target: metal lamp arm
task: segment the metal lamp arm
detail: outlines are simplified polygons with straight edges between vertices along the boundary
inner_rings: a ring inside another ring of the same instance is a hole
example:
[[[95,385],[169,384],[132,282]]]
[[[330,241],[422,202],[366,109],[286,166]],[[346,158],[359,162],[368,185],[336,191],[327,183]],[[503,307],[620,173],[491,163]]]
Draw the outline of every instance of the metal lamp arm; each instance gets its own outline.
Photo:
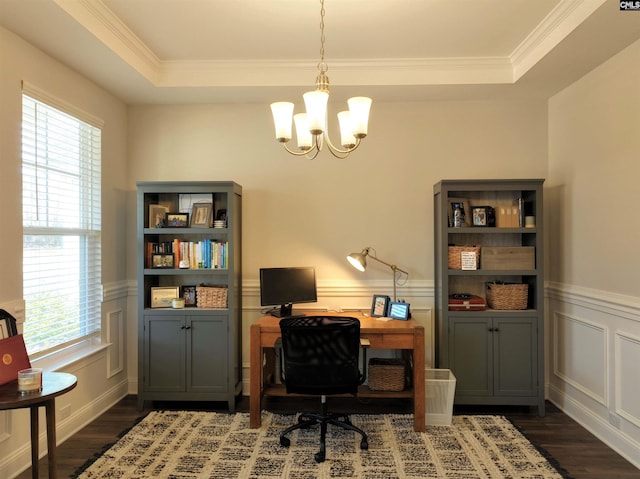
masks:
[[[367,249],[366,247],[366,255],[382,264],[383,264],[391,268],[394,272],[394,273],[397,271],[405,274],[408,275],[408,272],[405,271],[393,264],[388,263],[378,258],[375,254],[375,250],[374,249],[372,254],[372,250],[369,246]]]

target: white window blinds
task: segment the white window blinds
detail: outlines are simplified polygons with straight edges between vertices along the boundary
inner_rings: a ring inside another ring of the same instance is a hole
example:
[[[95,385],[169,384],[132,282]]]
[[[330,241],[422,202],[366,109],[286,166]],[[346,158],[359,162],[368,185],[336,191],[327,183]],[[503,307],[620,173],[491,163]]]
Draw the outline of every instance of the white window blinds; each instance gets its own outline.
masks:
[[[27,94],[23,94],[22,141],[23,205],[23,293],[26,304],[26,320],[24,326],[24,337],[30,355],[39,355],[83,341],[99,334],[101,315],[101,129],[50,106]]]

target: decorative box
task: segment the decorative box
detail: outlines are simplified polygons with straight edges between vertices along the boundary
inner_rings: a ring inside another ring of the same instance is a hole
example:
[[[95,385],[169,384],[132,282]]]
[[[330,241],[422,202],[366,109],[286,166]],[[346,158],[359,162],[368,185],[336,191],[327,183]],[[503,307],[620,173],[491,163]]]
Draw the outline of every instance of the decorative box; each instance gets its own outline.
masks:
[[[486,303],[485,298],[475,295],[463,293],[449,295],[448,309],[451,311],[480,311],[486,309]]]
[[[531,246],[522,246],[518,247],[482,247],[482,258],[481,265],[482,269],[497,270],[531,270],[535,269],[535,247]]]

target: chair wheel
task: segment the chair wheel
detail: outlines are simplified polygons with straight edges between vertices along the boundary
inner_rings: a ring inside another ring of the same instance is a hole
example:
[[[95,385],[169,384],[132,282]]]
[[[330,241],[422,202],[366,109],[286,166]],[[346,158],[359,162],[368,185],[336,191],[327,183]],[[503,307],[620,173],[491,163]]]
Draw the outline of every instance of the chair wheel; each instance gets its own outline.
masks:
[[[361,450],[368,450],[368,443],[367,439],[362,438],[360,446]]]
[[[286,437],[280,437],[280,445],[284,447],[289,447],[290,445],[290,439]]]
[[[325,461],[325,453],[323,452],[319,452],[315,454],[314,453],[314,458],[317,463],[321,463]]]

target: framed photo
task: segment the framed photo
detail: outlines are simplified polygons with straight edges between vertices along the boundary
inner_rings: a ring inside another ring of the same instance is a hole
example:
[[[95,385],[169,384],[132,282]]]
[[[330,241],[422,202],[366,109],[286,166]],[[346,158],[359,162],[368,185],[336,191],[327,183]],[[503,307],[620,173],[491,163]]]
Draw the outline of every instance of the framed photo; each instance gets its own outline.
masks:
[[[213,208],[211,203],[195,203],[192,208],[190,227],[194,228],[207,228],[211,226]]]
[[[454,227],[454,210],[459,206],[463,214],[461,227],[467,227],[471,226],[471,220],[472,214],[471,210],[469,206],[469,200],[465,198],[449,198],[448,203],[449,203],[448,214],[448,227]]]
[[[166,227],[180,227],[184,228],[189,226],[189,213],[166,212],[165,217]]]
[[[7,319],[0,319],[0,339],[4,339],[7,338],[11,336]]]
[[[494,209],[489,206],[473,206],[472,209],[472,222],[473,226],[477,226],[486,227],[495,226],[495,218]]]
[[[148,228],[161,228],[165,226],[166,215],[168,208],[162,205],[152,204],[154,205],[149,205]]]
[[[371,317],[385,317],[387,314],[387,310],[390,300],[389,296],[381,295],[373,295],[373,299],[372,303],[371,312],[370,313]]]
[[[226,221],[227,217],[227,209],[225,208],[223,209],[218,209],[216,215],[216,220]]]
[[[171,308],[173,299],[179,298],[179,286],[173,286],[169,287],[151,287],[151,308]]]
[[[410,317],[410,304],[403,302],[390,302],[388,308],[388,316],[393,319],[402,320],[408,320]]]
[[[152,261],[151,268],[161,269],[174,268],[174,255],[167,253],[152,253]]]
[[[185,307],[197,307],[197,292],[196,285],[183,285],[183,297],[185,301]]]

